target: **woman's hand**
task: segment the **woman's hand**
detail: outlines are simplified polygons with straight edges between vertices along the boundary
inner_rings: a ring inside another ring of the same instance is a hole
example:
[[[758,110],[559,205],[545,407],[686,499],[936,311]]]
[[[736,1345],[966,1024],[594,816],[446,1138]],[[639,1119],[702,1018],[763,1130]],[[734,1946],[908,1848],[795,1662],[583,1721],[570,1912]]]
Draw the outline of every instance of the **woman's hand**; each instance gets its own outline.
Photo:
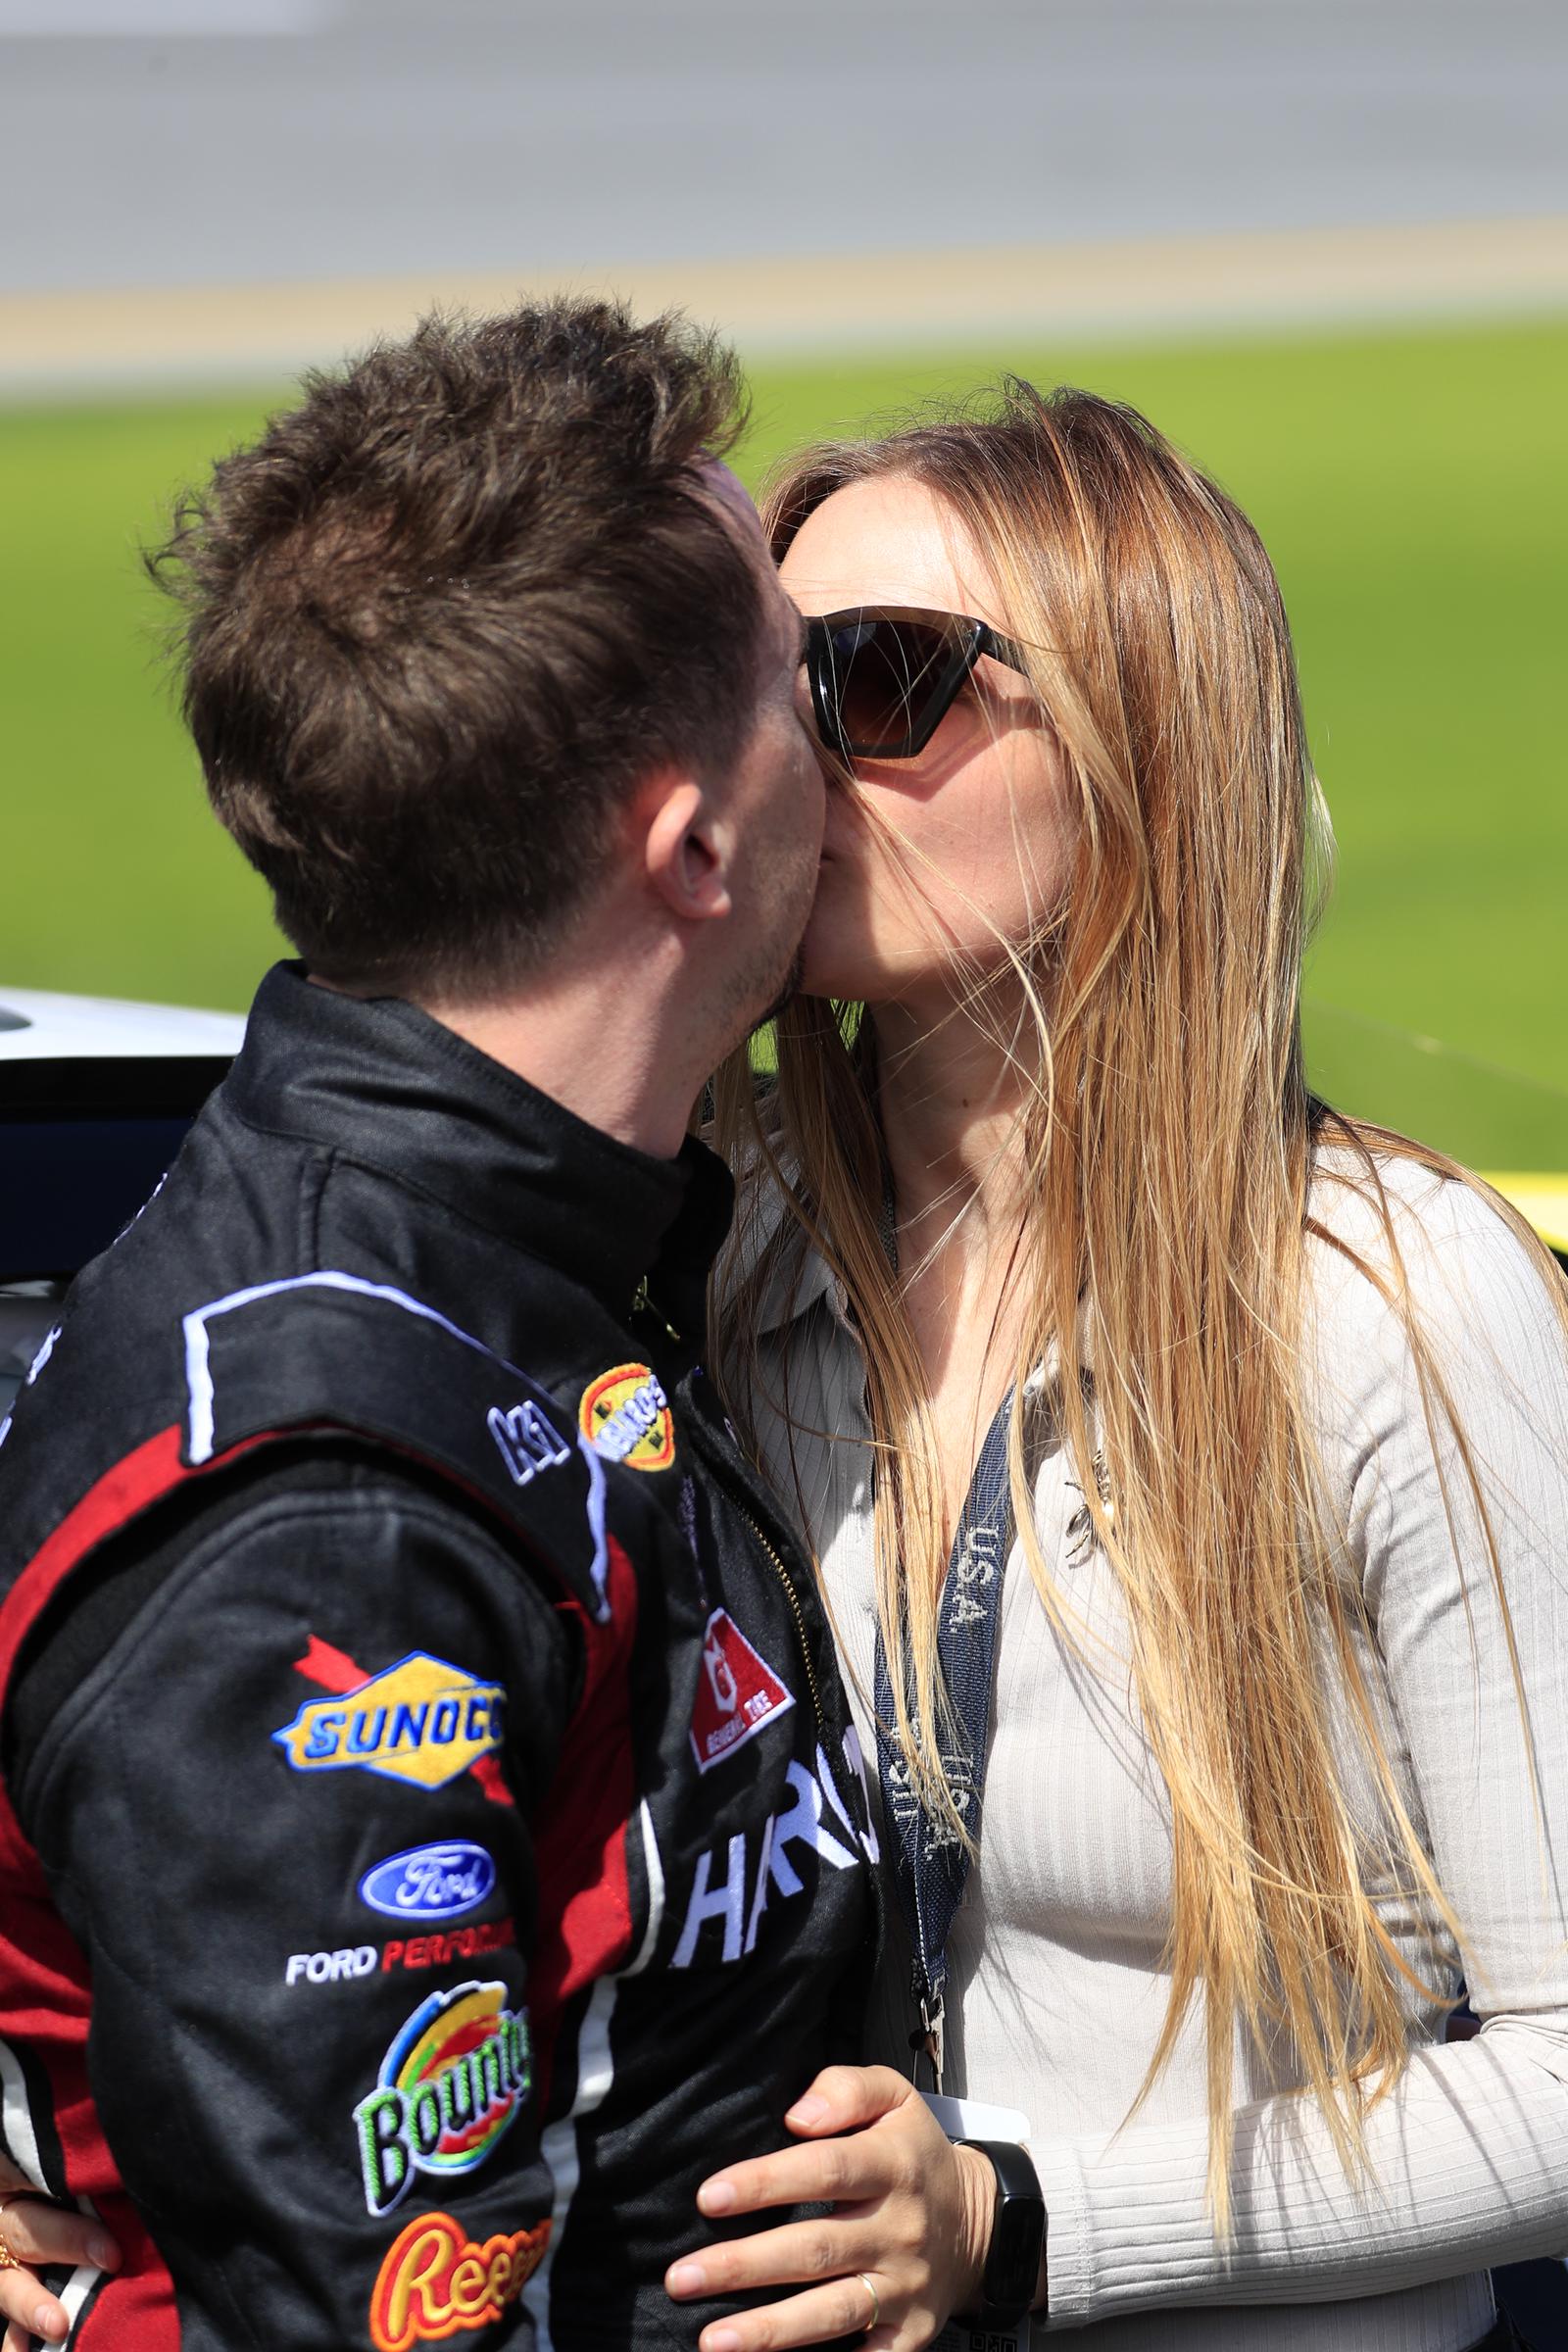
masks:
[[[112,2271],[120,2264],[119,2248],[100,2223],[75,2210],[57,2206],[35,2191],[24,2174],[0,2154],[0,2236],[16,2263],[0,2269],[0,2321],[6,2323],[0,2352],[26,2352],[34,2336],[58,2343],[69,2333],[70,2322],[63,2305],[43,2288],[38,2274],[44,2268],[76,2268],[87,2264]]]
[[[812,2282],[805,2292],[709,2325],[699,2336],[700,2352],[771,2352],[864,2332],[870,2352],[920,2352],[955,2310],[977,2298],[991,2230],[996,2177],[984,2156],[950,2142],[912,2085],[888,2068],[833,2067],[820,2074],[784,2119],[789,2129],[810,2143],[726,2168],[703,2183],[697,2201],[703,2215],[725,2219],[781,2205],[831,2201],[833,2214],[710,2245],[670,2265],[665,2289],[677,2300],[721,2296],[773,2285]]]

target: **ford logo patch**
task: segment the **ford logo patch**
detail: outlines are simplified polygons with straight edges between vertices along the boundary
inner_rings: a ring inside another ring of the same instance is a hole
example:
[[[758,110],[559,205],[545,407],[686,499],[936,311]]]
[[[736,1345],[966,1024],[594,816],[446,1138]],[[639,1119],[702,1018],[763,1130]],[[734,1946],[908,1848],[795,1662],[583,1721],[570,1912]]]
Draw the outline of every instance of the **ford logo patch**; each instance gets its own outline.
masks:
[[[495,1886],[498,1870],[491,1854],[476,1842],[455,1841],[429,1843],[390,1856],[368,1871],[359,1883],[360,1897],[373,1909],[393,1919],[445,1920],[463,1916],[483,1902]]]

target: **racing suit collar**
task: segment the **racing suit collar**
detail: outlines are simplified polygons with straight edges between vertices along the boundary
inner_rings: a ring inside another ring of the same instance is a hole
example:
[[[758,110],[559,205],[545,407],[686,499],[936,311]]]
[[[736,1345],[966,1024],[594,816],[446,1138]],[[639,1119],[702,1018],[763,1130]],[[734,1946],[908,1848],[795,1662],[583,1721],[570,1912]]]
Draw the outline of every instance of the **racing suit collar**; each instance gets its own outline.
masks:
[[[734,1188],[720,1160],[692,1137],[675,1159],[659,1159],[611,1138],[403,999],[355,999],[313,985],[297,961],[276,964],[261,984],[227,1090],[234,1110],[252,1126],[305,1138],[417,1190],[584,1285],[620,1320],[645,1281],[650,1298],[675,1333],[700,1343],[705,1321],[707,1273],[729,1225]]]

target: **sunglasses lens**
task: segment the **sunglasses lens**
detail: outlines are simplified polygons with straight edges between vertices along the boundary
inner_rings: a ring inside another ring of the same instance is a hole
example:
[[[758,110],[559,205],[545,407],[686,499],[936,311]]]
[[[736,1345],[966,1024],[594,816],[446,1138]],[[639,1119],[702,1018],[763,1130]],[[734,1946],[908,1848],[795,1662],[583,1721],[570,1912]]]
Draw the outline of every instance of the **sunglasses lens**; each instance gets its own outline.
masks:
[[[825,631],[824,660],[830,702],[837,712],[845,744],[852,755],[895,757],[916,737],[953,668],[956,649],[952,634],[934,623],[867,614],[836,618]]]

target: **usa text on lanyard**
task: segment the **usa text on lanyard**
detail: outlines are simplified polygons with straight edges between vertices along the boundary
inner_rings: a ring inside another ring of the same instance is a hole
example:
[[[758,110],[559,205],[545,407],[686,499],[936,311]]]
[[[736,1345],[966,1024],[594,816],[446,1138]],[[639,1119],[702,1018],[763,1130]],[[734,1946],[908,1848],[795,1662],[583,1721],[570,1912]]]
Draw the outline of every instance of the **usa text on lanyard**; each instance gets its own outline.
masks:
[[[912,1994],[922,2023],[919,2043],[930,2058],[936,2091],[942,2089],[944,1998],[949,1936],[964,1892],[974,1844],[979,1838],[995,1654],[1004,1571],[1014,1525],[1007,1458],[1010,1396],[1000,1408],[987,1434],[959,1521],[938,1610],[937,1651],[948,1706],[938,1760],[970,1843],[966,1845],[952,1826],[928,1813],[894,1737],[895,1713],[890,1674],[880,1627],[876,1638],[875,1693],[880,1789],[900,1903],[913,1954]]]

